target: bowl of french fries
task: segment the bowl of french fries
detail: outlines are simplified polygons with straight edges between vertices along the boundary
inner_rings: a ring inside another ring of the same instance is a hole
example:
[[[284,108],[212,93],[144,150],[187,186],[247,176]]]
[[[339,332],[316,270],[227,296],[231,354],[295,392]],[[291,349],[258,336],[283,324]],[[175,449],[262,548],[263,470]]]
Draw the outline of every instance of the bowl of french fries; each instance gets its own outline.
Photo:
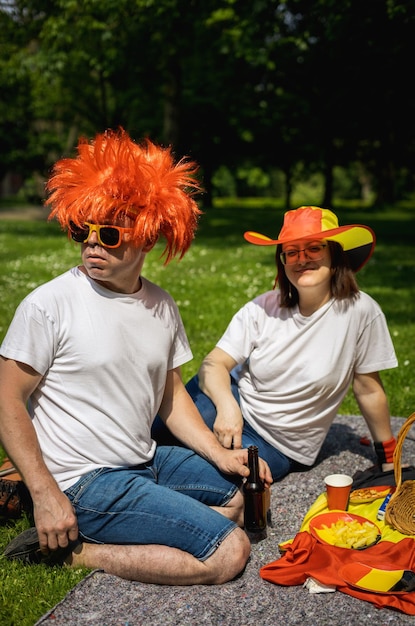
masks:
[[[351,514],[344,511],[331,511],[312,518],[309,524],[310,533],[321,543],[327,544],[348,549],[362,550],[376,544],[381,539],[381,532],[377,525],[362,516]]]

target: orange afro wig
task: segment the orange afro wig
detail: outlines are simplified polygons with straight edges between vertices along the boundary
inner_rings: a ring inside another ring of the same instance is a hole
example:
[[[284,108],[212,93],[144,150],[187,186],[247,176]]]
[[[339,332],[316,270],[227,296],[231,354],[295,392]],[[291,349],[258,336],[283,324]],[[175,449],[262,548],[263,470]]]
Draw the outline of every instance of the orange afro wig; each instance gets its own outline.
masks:
[[[80,226],[86,221],[97,223],[112,223],[127,216],[133,219],[131,241],[138,246],[155,243],[161,234],[167,241],[164,252],[166,265],[176,254],[181,258],[188,249],[194,237],[200,211],[193,197],[201,189],[196,177],[197,164],[184,158],[175,164],[170,148],[160,148],[147,139],[140,145],[132,141],[124,129],[99,134],[91,142],[81,137],[76,158],[63,158],[55,164],[46,186],[49,195],[47,203],[51,208],[49,219],[56,218],[65,230],[71,221]]]

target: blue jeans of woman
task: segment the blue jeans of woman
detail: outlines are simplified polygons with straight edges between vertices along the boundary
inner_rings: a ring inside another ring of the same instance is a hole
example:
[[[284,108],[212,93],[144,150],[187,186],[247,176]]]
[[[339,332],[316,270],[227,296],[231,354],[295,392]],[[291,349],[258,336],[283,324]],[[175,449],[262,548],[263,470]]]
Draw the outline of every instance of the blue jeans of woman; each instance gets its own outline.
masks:
[[[173,547],[192,554],[201,561],[206,560],[237,525],[210,507],[225,506],[239,489],[241,478],[222,474],[211,464],[190,450],[182,447],[161,446],[156,448],[155,456],[151,462],[134,467],[100,468],[88,473],[64,492],[71,501],[77,515],[80,537],[86,542],[114,544],[157,544]]]
[[[301,469],[310,469],[305,466],[299,464],[285,455],[265,440],[244,420],[242,438],[242,444],[244,448],[253,445],[258,447],[259,456],[267,462],[273,475],[274,480],[279,480],[289,473]],[[186,385],[188,391],[207,425],[212,431],[216,415],[216,410],[215,406],[212,402],[200,389],[198,380],[198,376],[194,376]],[[237,384],[235,380],[231,377],[231,388],[233,394],[239,405],[239,393]]]

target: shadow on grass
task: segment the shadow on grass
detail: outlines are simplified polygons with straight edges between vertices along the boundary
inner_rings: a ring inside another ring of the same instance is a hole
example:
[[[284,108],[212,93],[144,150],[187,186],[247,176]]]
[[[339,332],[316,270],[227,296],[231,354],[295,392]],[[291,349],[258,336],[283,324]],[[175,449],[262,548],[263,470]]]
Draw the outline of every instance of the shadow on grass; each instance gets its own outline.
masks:
[[[197,239],[203,239],[212,246],[223,246],[225,238],[227,246],[241,245],[244,232],[248,230],[258,231],[271,237],[277,237],[282,225],[285,211],[279,199],[218,199],[212,207],[204,208],[199,223]],[[413,208],[381,210],[370,208],[348,209],[335,207],[334,211],[338,217],[340,224],[362,223],[370,226],[375,231],[378,243],[412,243],[415,237],[415,212]],[[47,222],[47,213],[40,207],[5,207],[0,204],[1,233],[8,232],[23,235],[40,235],[57,236],[61,234],[60,226],[55,222]],[[19,219],[19,213],[27,212],[26,219]],[[2,219],[7,213],[8,219]],[[16,212],[16,219],[11,215]],[[32,217],[31,208],[34,212]]]
[[[48,222],[45,220],[1,220],[1,213],[0,215],[0,234],[4,235],[5,234],[22,237],[43,236],[52,237],[65,236],[60,226],[57,222]]]
[[[197,237],[205,239],[211,246],[222,246],[225,238],[228,246],[240,245],[245,231],[251,230],[260,232],[271,237],[277,237],[283,223],[284,209],[266,201],[262,204],[252,205],[244,202],[238,203],[235,199],[234,203],[221,203],[206,209],[200,219]],[[384,211],[363,210],[355,211],[336,209],[335,211],[341,225],[345,224],[362,223],[369,226],[374,230],[378,243],[412,244],[415,237],[415,210],[410,210],[404,212],[400,211],[395,220],[391,209],[386,215]]]

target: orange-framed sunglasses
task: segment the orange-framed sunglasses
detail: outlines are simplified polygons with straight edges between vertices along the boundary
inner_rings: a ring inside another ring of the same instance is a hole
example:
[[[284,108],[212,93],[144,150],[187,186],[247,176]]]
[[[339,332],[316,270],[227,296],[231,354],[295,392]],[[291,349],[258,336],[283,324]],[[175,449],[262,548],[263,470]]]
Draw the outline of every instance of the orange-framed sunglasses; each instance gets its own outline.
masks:
[[[82,227],[78,226],[71,221],[69,224],[69,232],[71,239],[78,243],[86,243],[91,235],[92,232],[96,232],[98,241],[101,246],[108,248],[116,248],[120,246],[123,240],[123,236],[125,232],[131,232],[132,228],[121,227],[113,225],[105,225],[95,224],[88,222],[84,222]]]

